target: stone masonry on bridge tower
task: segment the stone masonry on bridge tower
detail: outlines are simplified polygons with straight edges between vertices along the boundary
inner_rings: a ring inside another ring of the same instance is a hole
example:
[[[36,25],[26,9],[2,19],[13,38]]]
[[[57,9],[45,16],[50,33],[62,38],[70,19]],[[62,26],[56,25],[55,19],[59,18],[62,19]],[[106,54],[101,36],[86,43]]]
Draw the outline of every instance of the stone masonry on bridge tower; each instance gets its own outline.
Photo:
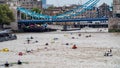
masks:
[[[109,21],[109,30],[120,30],[120,0],[113,0],[113,18],[110,18]]]

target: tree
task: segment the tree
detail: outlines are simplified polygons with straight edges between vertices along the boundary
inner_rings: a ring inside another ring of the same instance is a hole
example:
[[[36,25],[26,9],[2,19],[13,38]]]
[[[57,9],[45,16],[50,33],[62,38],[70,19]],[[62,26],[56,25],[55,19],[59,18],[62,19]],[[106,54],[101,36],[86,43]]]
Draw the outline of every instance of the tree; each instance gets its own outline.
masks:
[[[9,9],[8,5],[3,4],[1,5],[0,6],[0,24],[2,29],[3,27],[4,24],[8,25],[15,20],[12,10]]]
[[[47,8],[49,10],[50,10],[55,8],[56,7],[52,5]]]
[[[21,19],[26,19],[26,16],[23,12],[21,15]]]
[[[42,13],[41,9],[37,8],[33,8],[32,11],[36,13]]]

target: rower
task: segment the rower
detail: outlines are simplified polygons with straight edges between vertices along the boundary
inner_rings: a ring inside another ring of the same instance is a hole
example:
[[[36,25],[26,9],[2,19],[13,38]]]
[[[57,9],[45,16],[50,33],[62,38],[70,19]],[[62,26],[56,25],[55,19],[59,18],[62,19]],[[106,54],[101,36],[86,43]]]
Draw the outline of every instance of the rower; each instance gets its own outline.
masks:
[[[49,45],[47,42],[45,45]]]
[[[21,65],[22,63],[19,59],[17,63],[19,65]]]
[[[72,49],[77,49],[77,46],[75,45],[73,45]]]
[[[7,61],[4,65],[5,67],[9,67],[9,63]]]

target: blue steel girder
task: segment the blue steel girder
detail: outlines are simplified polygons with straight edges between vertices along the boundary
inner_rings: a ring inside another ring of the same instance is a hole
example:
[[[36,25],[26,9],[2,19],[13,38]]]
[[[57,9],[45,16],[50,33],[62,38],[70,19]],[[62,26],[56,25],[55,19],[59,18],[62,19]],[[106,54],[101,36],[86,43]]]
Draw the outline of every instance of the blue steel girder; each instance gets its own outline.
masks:
[[[72,12],[77,11],[75,10],[80,9],[84,7],[85,7],[93,1],[95,0],[90,0],[84,4],[79,6],[76,8],[70,10],[62,14],[56,16],[62,16],[68,14],[70,14]]]
[[[53,19],[62,18],[66,18],[70,17],[77,16],[80,14],[81,14],[86,11],[88,10],[86,9],[92,9],[90,8],[95,7],[93,6],[99,2],[99,0],[89,0],[89,1],[82,5],[83,6],[79,6],[76,8],[72,9],[69,11],[60,15],[54,16],[45,15],[36,13],[30,10],[20,7],[17,8],[17,10],[19,10],[21,12],[26,14],[27,15],[37,18],[41,18],[50,20]],[[81,11],[77,11],[80,9],[81,9]],[[72,13],[75,12],[77,13]],[[66,16],[67,15],[69,16]]]
[[[49,15],[38,14],[38,13],[33,12],[30,10],[20,7],[18,7],[17,10],[19,10],[19,11],[24,13],[30,16],[40,18],[49,18]]]
[[[75,15],[77,13],[81,12],[81,11],[79,11],[80,8],[82,10],[82,9],[86,9],[86,7],[90,6],[91,5],[98,0],[91,0],[91,2],[88,4],[87,5],[83,5],[84,6],[73,11],[74,11],[66,15],[65,13],[65,14],[59,17],[70,17],[71,15]],[[99,1],[98,1],[99,2]],[[88,8],[87,9],[88,9]],[[84,11],[85,12],[85,11]]]
[[[96,4],[100,1],[98,0],[94,0],[90,5],[83,8],[83,10],[82,8],[80,12],[73,13],[68,16],[63,16],[66,17],[70,17],[77,16],[83,13],[89,9],[92,9],[95,5]]]
[[[78,12],[75,14],[70,15],[70,17],[77,16],[83,13],[88,10],[93,8],[99,1],[100,0],[97,0],[94,2],[89,6],[84,9],[80,12]]]
[[[74,18],[70,19],[59,19],[47,20],[18,20],[19,25],[21,23],[41,23],[52,22],[50,23],[57,22],[74,22],[87,21],[108,21],[108,18],[79,18],[73,19]]]

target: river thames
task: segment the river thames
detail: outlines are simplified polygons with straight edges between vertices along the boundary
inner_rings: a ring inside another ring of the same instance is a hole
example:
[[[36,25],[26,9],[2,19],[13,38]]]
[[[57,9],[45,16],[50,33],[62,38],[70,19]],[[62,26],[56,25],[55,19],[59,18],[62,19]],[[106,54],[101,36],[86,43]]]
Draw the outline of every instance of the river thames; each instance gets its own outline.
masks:
[[[86,29],[82,29],[84,30],[76,31],[70,31],[64,32],[60,31],[54,32],[34,33],[18,33],[16,34],[18,38],[17,39],[17,40],[2,42],[0,42],[0,63],[1,65],[5,63],[7,61],[10,63],[14,63],[21,59],[22,62],[26,62],[29,64],[23,63],[22,65],[12,64],[14,65],[8,68],[120,68],[120,33],[109,33],[108,34],[107,29],[100,29],[100,31],[101,32],[93,32],[95,31],[94,28],[92,32]],[[111,49],[112,51],[110,55],[111,56],[105,56],[105,53],[109,51]],[[3,52],[2,49],[3,49],[6,48],[10,50],[7,52]],[[31,37],[33,37],[28,44],[27,39]],[[73,45],[76,45],[77,47],[76,49],[72,49]],[[19,55],[20,52],[24,53],[21,55]],[[0,68],[4,68],[6,67],[2,66]],[[96,31],[98,31],[99,29],[96,29]],[[30,51],[29,53],[25,51]],[[48,43],[47,45],[45,44]]]

